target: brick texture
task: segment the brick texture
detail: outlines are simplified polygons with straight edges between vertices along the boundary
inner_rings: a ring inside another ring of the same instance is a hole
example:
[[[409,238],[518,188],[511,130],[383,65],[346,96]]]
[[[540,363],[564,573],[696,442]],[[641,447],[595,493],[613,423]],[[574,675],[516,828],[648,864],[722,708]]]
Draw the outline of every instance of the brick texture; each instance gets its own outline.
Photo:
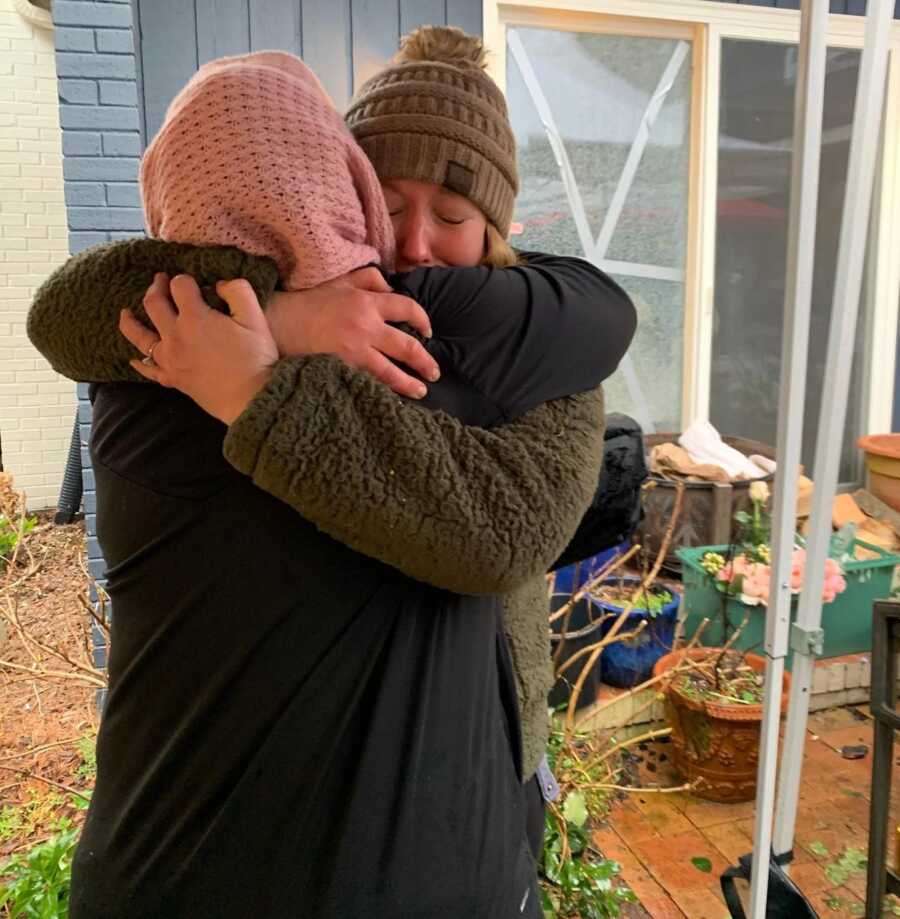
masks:
[[[29,342],[24,331],[27,312],[35,289],[68,255],[58,91],[62,97],[96,103],[97,85],[73,79],[57,84],[53,30],[30,23],[17,12],[12,0],[0,0],[2,43],[0,50],[0,227],[0,441],[4,468],[13,474],[17,486],[26,491],[31,509],[56,505],[76,410],[76,386],[53,372]],[[68,48],[83,50],[93,46],[93,36],[68,31],[60,37]]]
[[[135,41],[132,5],[127,2],[92,2],[88,0],[57,0],[53,5],[56,35],[57,67],[60,79],[60,123],[62,128],[63,170],[67,208],[68,242],[72,253],[105,241],[141,235],[143,226],[137,183],[138,159],[142,149],[136,73]],[[89,569],[102,586],[105,567],[96,537],[94,480],[87,445],[90,432],[91,414],[86,385],[78,385],[78,414],[82,448],[82,458]]]

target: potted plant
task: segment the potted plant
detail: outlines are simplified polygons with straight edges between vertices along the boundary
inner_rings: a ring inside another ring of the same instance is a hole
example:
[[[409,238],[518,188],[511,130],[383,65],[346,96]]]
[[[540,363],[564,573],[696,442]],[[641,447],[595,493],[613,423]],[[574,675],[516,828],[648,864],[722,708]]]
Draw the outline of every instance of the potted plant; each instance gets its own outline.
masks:
[[[747,612],[740,627],[729,621],[728,599],[747,597],[746,608],[768,600],[771,554],[769,546],[770,523],[766,508],[769,495],[767,484],[758,480],[749,486],[751,509],[734,515],[742,530],[743,540],[736,552],[703,551],[699,568],[721,594],[722,634],[725,644],[718,648],[691,648],[671,653],[660,659],[653,670],[656,677],[672,670],[672,677],[664,682],[666,718],[672,730],[672,764],[685,779],[694,783],[697,796],[721,802],[749,800],[755,796],[764,685],[764,658],[732,648],[749,620]],[[783,708],[786,704],[790,679],[785,673]],[[828,586],[836,592],[844,587],[836,582]]]
[[[764,659],[760,656],[727,648],[691,648],[673,652],[661,658],[654,667],[654,677],[671,670],[674,674],[665,684],[665,708],[667,724],[671,727],[672,761],[676,770],[685,780],[695,783],[694,793],[703,798],[721,802],[735,802],[754,799],[762,717]],[[786,709],[790,682],[790,675],[784,674],[782,712]]]
[[[630,688],[650,678],[655,664],[661,657],[673,649],[680,596],[660,587],[641,588],[641,579],[635,576],[609,577],[589,593],[590,603],[604,615],[599,637],[605,637],[627,605],[632,607],[621,629],[623,633],[638,632],[632,637],[612,642],[604,648],[601,657],[601,678],[604,683],[618,687]],[[647,623],[642,630],[638,628],[642,623]]]

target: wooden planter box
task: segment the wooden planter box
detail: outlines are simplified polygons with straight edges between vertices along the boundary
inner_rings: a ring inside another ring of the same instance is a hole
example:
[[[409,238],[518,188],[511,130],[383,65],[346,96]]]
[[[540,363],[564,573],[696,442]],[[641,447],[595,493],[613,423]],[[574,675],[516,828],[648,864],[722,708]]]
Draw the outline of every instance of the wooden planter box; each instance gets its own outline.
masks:
[[[730,543],[735,512],[750,510],[749,480],[730,484],[704,482],[686,483],[682,509],[664,565],[668,571],[678,573],[682,570],[678,549]],[[666,531],[675,505],[676,483],[668,479],[651,475],[654,486],[645,490],[643,500],[645,517],[640,526],[638,539],[654,558],[658,553],[663,535]],[[774,460],[774,448],[756,441],[738,437],[723,437],[724,442],[746,455],[758,454]],[[645,450],[648,454],[654,446],[664,443],[676,443],[679,435],[675,432],[644,436]],[[761,480],[771,484],[775,476],[770,475]]]

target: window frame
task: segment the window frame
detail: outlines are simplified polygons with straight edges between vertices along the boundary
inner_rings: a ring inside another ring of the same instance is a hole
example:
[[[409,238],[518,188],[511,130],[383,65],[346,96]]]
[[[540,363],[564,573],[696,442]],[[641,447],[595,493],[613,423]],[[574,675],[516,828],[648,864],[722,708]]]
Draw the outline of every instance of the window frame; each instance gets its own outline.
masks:
[[[505,92],[507,57],[506,29],[510,27],[532,27],[627,35],[678,38],[692,41],[693,76],[691,122],[692,153],[689,180],[682,389],[682,425],[709,417],[714,305],[719,95],[722,40],[739,39],[798,44],[801,14],[796,10],[691,0],[673,4],[666,0],[518,0],[514,3],[483,0],[483,36],[489,51],[489,72]],[[865,349],[862,434],[890,431],[893,411],[898,313],[900,306],[900,258],[890,258],[900,250],[900,21],[894,21],[891,31],[884,127],[878,157],[879,180],[874,193],[869,243],[870,259],[867,308],[872,318]],[[863,48],[865,16],[829,15],[827,39],[829,47]]]

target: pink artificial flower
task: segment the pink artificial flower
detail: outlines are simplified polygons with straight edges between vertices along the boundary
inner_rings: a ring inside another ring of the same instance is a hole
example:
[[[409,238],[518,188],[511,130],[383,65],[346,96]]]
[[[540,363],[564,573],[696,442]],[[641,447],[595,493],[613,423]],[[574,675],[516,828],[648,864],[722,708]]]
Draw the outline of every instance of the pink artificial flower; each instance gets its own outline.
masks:
[[[760,563],[750,565],[750,572],[745,575],[742,590],[745,595],[759,599],[766,604],[769,598],[771,573],[768,565]]]
[[[827,558],[825,564],[825,574],[826,578],[836,575],[841,575],[841,570],[840,566],[836,560],[832,558]]]
[[[733,570],[734,576],[750,574],[754,564],[750,562],[745,555],[741,554],[735,557],[733,563]]]
[[[726,564],[716,574],[716,579],[721,582],[732,583],[739,577],[743,577],[741,591],[746,597],[768,604],[771,590],[771,565],[752,562],[742,553]],[[826,562],[822,597],[824,603],[830,603],[846,589],[846,582],[839,563],[830,557]],[[802,588],[807,557],[805,549],[796,549],[792,552],[790,586],[792,591],[798,591]]]
[[[823,587],[823,602],[828,603],[832,602],[838,594],[842,593],[846,588],[846,579],[839,573],[835,574],[827,574]]]

